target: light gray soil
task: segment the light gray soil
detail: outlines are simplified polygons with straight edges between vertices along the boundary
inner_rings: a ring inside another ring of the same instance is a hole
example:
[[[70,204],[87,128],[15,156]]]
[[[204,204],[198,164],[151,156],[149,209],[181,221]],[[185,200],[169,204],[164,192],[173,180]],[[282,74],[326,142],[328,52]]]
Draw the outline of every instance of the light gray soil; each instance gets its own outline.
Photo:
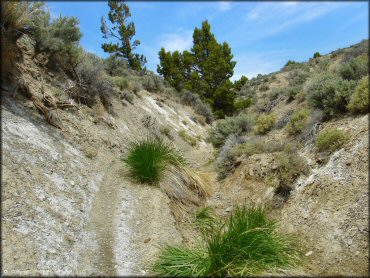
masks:
[[[81,105],[78,110],[59,111],[64,127],[63,132],[45,123],[42,115],[36,112],[31,103],[20,96],[14,99],[5,92],[2,108],[3,163],[2,214],[3,227],[2,232],[2,242],[4,274],[16,275],[142,275],[150,273],[150,268],[160,246],[171,243],[181,243],[182,237],[176,226],[169,204],[170,200],[163,190],[152,186],[133,183],[124,171],[124,166],[121,158],[130,142],[147,136],[157,131],[162,124],[170,126],[174,143],[185,154],[193,168],[205,163],[212,157],[212,148],[202,141],[194,148],[177,136],[176,130],[185,129],[191,134],[199,134],[204,138],[205,128],[195,123],[189,118],[191,112],[174,103],[158,106],[152,96],[142,90],[142,99],[135,99],[136,105],[123,106],[117,99],[113,104],[117,114],[115,118],[106,115],[99,119],[94,116],[94,110]],[[142,126],[141,119],[147,112],[155,121],[155,130],[150,130]],[[182,123],[185,119],[188,123],[187,127]],[[116,127],[106,124],[110,122]]]

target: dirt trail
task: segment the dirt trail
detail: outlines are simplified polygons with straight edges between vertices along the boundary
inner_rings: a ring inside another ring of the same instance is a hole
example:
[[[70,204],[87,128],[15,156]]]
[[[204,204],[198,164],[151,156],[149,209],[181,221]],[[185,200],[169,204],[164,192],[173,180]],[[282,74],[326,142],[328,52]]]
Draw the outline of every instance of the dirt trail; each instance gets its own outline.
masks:
[[[119,179],[117,179],[119,169],[119,163],[114,160],[107,165],[109,165],[101,183],[99,190],[96,194],[90,215],[91,220],[87,227],[88,231],[93,233],[98,243],[98,252],[96,255],[95,250],[90,250],[85,253],[81,263],[79,272],[84,273],[90,267],[98,268],[92,271],[95,272],[99,272],[94,274],[115,275],[115,265],[113,249],[114,243],[114,225],[113,221],[116,207],[119,187]]]
[[[181,242],[181,236],[175,227],[175,222],[168,205],[170,200],[159,188],[146,185],[132,183],[122,169],[122,162],[115,158],[109,164],[94,200],[90,216],[90,221],[87,228],[88,232],[93,234],[98,246],[88,249],[84,254],[79,266],[79,273],[89,273],[93,275],[115,276],[120,275],[142,275],[150,273],[150,267],[161,245]]]

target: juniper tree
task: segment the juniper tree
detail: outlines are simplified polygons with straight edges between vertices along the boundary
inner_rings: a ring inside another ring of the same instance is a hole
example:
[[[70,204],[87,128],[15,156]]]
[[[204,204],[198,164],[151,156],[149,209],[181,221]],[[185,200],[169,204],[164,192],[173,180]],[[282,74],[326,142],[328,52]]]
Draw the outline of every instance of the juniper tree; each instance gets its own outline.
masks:
[[[108,16],[109,20],[111,23],[112,27],[108,27],[107,23],[102,16],[101,23],[101,29],[104,39],[113,38],[119,41],[117,42],[102,43],[102,47],[105,52],[112,53],[119,57],[125,59],[128,63],[129,67],[135,70],[141,70],[146,62],[145,56],[133,53],[133,51],[140,43],[139,39],[132,42],[131,41],[136,32],[134,22],[128,22],[128,19],[131,15],[129,8],[122,0],[108,0],[108,5],[110,9]]]

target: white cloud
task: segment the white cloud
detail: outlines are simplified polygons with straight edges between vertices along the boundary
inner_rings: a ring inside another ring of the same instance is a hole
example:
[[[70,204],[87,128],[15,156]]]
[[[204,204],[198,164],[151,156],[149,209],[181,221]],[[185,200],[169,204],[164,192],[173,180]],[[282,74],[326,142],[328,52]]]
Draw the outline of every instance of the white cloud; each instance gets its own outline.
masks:
[[[223,2],[218,2],[218,9],[221,11],[226,11],[231,9],[231,2],[227,1],[221,1]]]
[[[282,49],[278,50],[270,51],[257,52],[246,54],[235,55],[234,59],[237,63],[235,68],[233,77],[231,79],[232,81],[237,80],[243,75],[249,78],[255,77],[259,74],[267,74],[280,69],[288,59],[290,54],[295,51],[291,49]]]
[[[244,24],[241,24],[226,36],[232,37],[244,35],[246,44],[275,35],[282,32],[287,31],[297,26],[308,23],[323,17],[330,13],[334,12],[340,8],[345,8],[350,3],[336,2],[283,2],[279,3],[259,3],[247,11],[244,20],[248,23]]]
[[[260,15],[258,11],[252,11],[247,14],[247,19],[249,20],[253,20],[257,19]]]
[[[177,51],[175,50],[181,51],[188,50],[191,48],[192,44],[192,31],[187,31],[182,34],[174,33],[165,34],[160,37],[160,46],[165,48],[167,52],[168,51]]]

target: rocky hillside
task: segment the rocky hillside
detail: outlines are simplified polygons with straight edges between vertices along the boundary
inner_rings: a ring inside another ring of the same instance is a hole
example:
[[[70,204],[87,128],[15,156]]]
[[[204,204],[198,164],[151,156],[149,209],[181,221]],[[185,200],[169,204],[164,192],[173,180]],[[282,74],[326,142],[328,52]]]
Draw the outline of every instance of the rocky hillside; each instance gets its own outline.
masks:
[[[193,244],[199,232],[191,224],[195,209],[210,205],[220,217],[228,215],[237,204],[259,204],[270,208],[270,216],[279,221],[279,230],[295,234],[300,251],[304,254],[304,264],[288,274],[324,275],[368,275],[368,114],[352,112],[347,88],[357,87],[363,75],[361,71],[362,59],[367,50],[367,42],[317,58],[303,64],[290,63],[282,71],[248,80],[238,93],[241,109],[233,116],[208,125],[207,113],[197,114],[167,87],[149,92],[149,87],[158,88],[160,79],[152,76],[154,85],[145,84],[147,78],[130,72],[125,78],[130,84],[117,78],[105,77],[114,83],[108,98],[97,94],[94,100],[85,101],[88,90],[78,97],[73,90],[77,83],[62,72],[52,72],[47,66],[48,58],[35,52],[33,39],[24,34],[17,42],[21,56],[17,65],[16,78],[2,87],[2,237],[3,273],[7,275],[139,275],[152,274],[150,267],[158,254],[160,246],[167,244]],[[122,161],[131,143],[146,137],[156,137],[172,144],[183,153],[189,164],[183,172],[168,171],[165,178],[158,187],[138,184],[129,177]],[[317,97],[310,94],[330,86],[320,87],[323,72],[341,74],[341,88],[332,90],[335,103],[325,100],[322,107],[314,100],[325,99],[326,95]],[[322,136],[321,142],[318,137],[324,130],[336,130]],[[348,71],[343,64],[353,65]],[[144,82],[143,87],[134,83]]]
[[[182,241],[181,233],[176,229],[170,198],[180,198],[186,205],[188,197],[199,206],[201,201],[196,193],[179,191],[175,197],[172,190],[134,184],[127,176],[121,160],[129,144],[146,137],[155,136],[173,144],[185,154],[192,168],[200,170],[202,165],[212,159],[212,147],[204,141],[207,127],[195,122],[196,116],[190,107],[181,105],[165,94],[158,95],[141,90],[128,101],[117,94],[110,99],[110,107],[114,115],[108,113],[99,101],[91,107],[74,103],[69,107],[55,110],[61,129],[49,124],[45,119],[45,115],[37,110],[32,100],[12,83],[2,89],[3,180],[2,248],[4,275],[139,275],[147,273],[150,261],[154,259],[159,245]],[[55,76],[40,64],[40,60],[33,58],[32,40],[26,36],[18,41],[23,60],[19,67],[20,77],[33,95],[42,100],[42,91],[59,100],[68,99],[69,95],[58,85],[73,81]]]
[[[369,152],[368,139],[368,83],[361,91],[363,95],[361,102],[357,102],[355,97],[362,85],[355,85],[368,82],[368,40],[356,45],[335,51],[327,55],[315,57],[304,63],[289,62],[282,70],[268,75],[261,75],[246,82],[239,92],[239,103],[246,103],[246,107],[241,109],[238,115],[217,122],[211,131],[209,139],[218,150],[216,165],[218,169],[220,182],[214,196],[209,200],[209,204],[217,208],[220,214],[226,214],[238,204],[263,204],[272,208],[271,215],[281,223],[281,229],[296,235],[305,254],[307,265],[305,272],[314,275],[368,275],[368,156]]]

